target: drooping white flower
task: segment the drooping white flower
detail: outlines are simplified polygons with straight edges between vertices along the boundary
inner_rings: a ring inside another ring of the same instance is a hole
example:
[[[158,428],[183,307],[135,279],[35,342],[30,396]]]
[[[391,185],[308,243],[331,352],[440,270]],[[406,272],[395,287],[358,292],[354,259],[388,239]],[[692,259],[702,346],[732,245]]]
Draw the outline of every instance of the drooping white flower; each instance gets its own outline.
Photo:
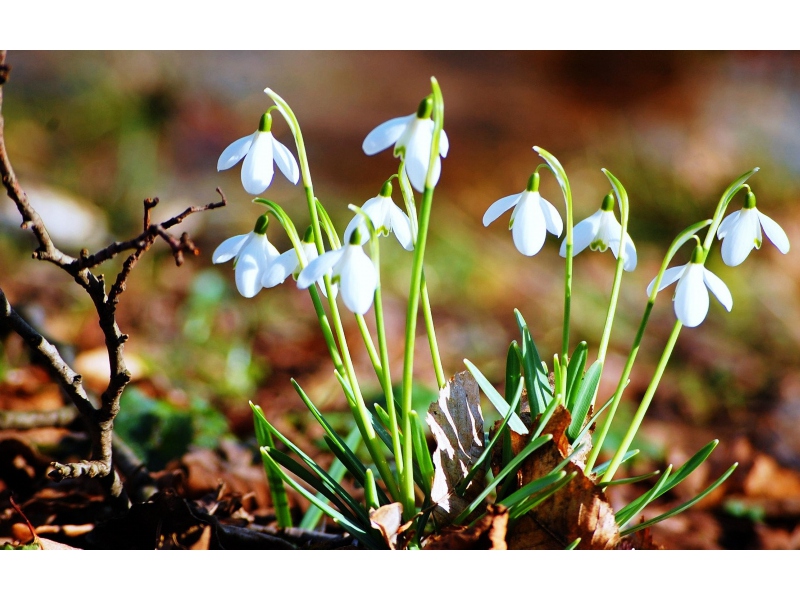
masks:
[[[217,264],[222,263],[234,258],[235,278],[237,289],[241,295],[247,298],[253,297],[264,287],[262,282],[264,275],[280,254],[276,248],[268,241],[266,234],[268,219],[263,214],[257,221],[253,231],[248,234],[238,235],[228,239],[221,243],[214,252],[212,258],[213,263]]]
[[[577,224],[573,231],[573,254],[576,255],[588,247],[593,251],[597,250],[603,252],[610,248],[617,259],[622,229],[613,212],[614,200],[613,195],[609,194],[604,199],[600,210]],[[633,271],[637,264],[637,258],[636,249],[630,236],[626,231],[623,252],[624,263],[623,268],[627,271]],[[566,257],[566,240],[563,241],[560,251],[560,256]]]
[[[270,288],[283,283],[290,274],[297,278],[300,273],[300,264],[295,249],[291,248],[282,254],[271,263],[269,267],[264,273],[262,279],[262,284],[264,288]],[[319,256],[315,243],[313,241],[313,234],[310,225],[301,243],[301,249],[305,256],[307,265]],[[324,296],[328,296],[322,276],[316,282]],[[332,284],[332,291],[335,297],[337,293],[337,288],[336,284]],[[332,275],[329,271],[327,275]]]
[[[703,249],[699,245],[693,253],[691,261],[685,265],[667,269],[664,273],[658,289],[660,291],[677,280],[678,282],[673,300],[675,313],[678,319],[687,327],[694,327],[702,323],[708,313],[709,305],[709,289],[729,313],[732,309],[733,301],[730,291],[725,283],[702,264],[703,254]],[[655,279],[649,284],[647,290],[648,297],[652,292]]]
[[[404,156],[405,170],[413,187],[420,192],[424,191],[431,151],[434,123],[431,118],[433,102],[428,96],[420,104],[417,113],[403,117],[391,119],[373,129],[366,137],[362,145],[364,152],[368,155],[373,155],[394,144],[394,156]],[[449,149],[449,143],[446,133],[442,129],[439,141],[439,154],[434,161],[432,186],[437,184],[441,170],[441,157],[446,157]]]
[[[413,250],[413,241],[410,220],[406,213],[395,204],[392,199],[392,186],[390,182],[385,182],[380,194],[364,203],[362,210],[369,218],[377,235],[388,235],[392,231],[405,250]],[[344,233],[344,241],[350,240],[353,230],[358,226],[362,240],[369,239],[369,232],[361,214],[357,214],[351,220]]]
[[[717,233],[718,238],[723,240],[721,251],[722,258],[727,266],[736,266],[742,263],[754,248],[759,249],[762,244],[762,230],[778,249],[785,255],[791,247],[787,236],[783,229],[772,219],[760,212],[756,207],[755,195],[748,191],[743,208],[727,216],[721,223]]]
[[[302,270],[297,280],[298,287],[302,289],[306,288],[330,271],[333,281],[338,283],[345,306],[352,312],[362,315],[366,313],[372,304],[374,296],[378,283],[378,273],[372,261],[363,250],[360,232],[356,229],[349,243],[338,249],[329,251],[324,253],[312,261]]]
[[[484,215],[483,224],[487,226],[508,210],[514,206],[509,225],[516,248],[524,255],[532,256],[539,252],[543,246],[547,230],[556,237],[560,236],[563,230],[563,222],[558,212],[552,204],[541,196],[537,190],[538,174],[534,174],[530,178],[526,190],[520,193],[502,198],[491,205]]]
[[[280,170],[293,184],[297,184],[299,177],[299,170],[296,160],[287,147],[275,139],[271,131],[272,120],[269,113],[263,113],[258,130],[253,134],[239,139],[229,145],[222,153],[219,158],[217,167],[219,171],[231,168],[244,158],[241,176],[242,183],[246,191],[251,194],[256,195],[263,193],[272,181],[274,173],[273,163],[277,164]]]

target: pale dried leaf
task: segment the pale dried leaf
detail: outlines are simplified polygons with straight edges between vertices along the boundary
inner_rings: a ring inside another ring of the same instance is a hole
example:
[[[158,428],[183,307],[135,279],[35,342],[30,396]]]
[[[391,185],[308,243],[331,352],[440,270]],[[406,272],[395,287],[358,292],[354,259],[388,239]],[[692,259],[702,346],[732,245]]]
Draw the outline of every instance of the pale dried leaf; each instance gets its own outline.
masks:
[[[483,469],[478,473],[467,488],[465,495],[461,498],[454,493],[455,487],[468,473],[483,451],[484,424],[480,406],[479,387],[473,376],[466,370],[455,375],[440,392],[437,402],[430,405],[426,419],[437,445],[432,459],[435,471],[431,497],[436,506],[434,515],[439,523],[447,524],[460,513],[479,492],[484,480]]]
[[[493,505],[487,507],[486,514],[471,527],[461,526],[451,526],[429,537],[426,541],[424,548],[436,550],[485,549],[494,550],[507,550],[506,537],[508,518],[508,511],[504,506]]]
[[[370,509],[369,514],[372,527],[379,530],[390,549],[396,549],[397,537],[402,521],[402,504],[398,502],[391,504],[382,506],[377,509]]]

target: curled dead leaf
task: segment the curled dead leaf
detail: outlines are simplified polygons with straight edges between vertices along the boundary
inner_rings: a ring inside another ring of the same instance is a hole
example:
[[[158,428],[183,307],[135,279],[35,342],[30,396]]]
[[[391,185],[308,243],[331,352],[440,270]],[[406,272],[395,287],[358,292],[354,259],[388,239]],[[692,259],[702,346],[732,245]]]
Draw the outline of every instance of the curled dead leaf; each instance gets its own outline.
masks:
[[[440,392],[438,400],[430,405],[426,419],[437,445],[432,458],[435,471],[431,494],[431,498],[435,506],[434,517],[440,525],[450,523],[480,492],[484,479],[484,471],[480,471],[469,484],[463,496],[455,495],[454,489],[468,473],[484,450],[484,424],[480,406],[479,387],[473,376],[466,370],[455,375]]]
[[[427,539],[424,549],[441,550],[457,550],[478,549],[501,550],[507,549],[506,538],[508,519],[508,511],[505,507],[498,505],[486,507],[486,514],[472,526],[451,526],[446,528],[439,533],[431,536]]]

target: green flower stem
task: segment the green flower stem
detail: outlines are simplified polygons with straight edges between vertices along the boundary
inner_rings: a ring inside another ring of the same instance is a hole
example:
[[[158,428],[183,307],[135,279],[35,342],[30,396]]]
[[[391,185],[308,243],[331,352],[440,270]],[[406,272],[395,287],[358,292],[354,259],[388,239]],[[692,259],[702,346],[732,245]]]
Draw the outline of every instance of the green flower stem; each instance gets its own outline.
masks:
[[[565,247],[566,253],[564,290],[564,312],[562,332],[562,344],[560,366],[561,372],[559,380],[560,384],[555,396],[561,395],[562,401],[566,396],[567,372],[569,360],[569,340],[571,305],[573,270],[573,202],[570,184],[562,165],[553,155],[538,146],[534,146],[534,150],[546,161],[547,165],[539,165],[536,169],[537,174],[542,167],[547,167],[555,176],[562,191],[566,208],[566,232]]]
[[[347,379],[356,402],[352,412],[363,435],[365,444],[392,498],[399,498],[399,489],[383,452],[382,444],[374,429],[359,386],[348,347],[336,301],[332,291],[330,276],[324,275],[324,281],[334,329],[337,337]],[[278,109],[287,121],[295,139],[306,198],[311,219],[311,224],[318,253],[322,255],[324,251],[323,240],[310,171],[302,134],[296,117],[287,103],[268,88],[265,91],[275,102]]]
[[[660,381],[674,348],[680,332],[683,326],[680,320],[677,319],[658,364],[652,380],[646,391],[621,444],[611,461],[609,466],[601,480],[601,484],[611,481],[639,429]]]
[[[375,346],[365,320],[363,316],[355,314],[354,315],[366,349],[376,375],[379,381],[382,381],[384,376],[382,365],[382,361]]]
[[[404,466],[401,447],[399,426],[392,385],[383,311],[380,275],[380,257],[379,250],[380,242],[373,232],[371,236],[371,256],[378,274],[378,283],[374,297],[374,305],[376,325],[380,355],[380,361],[382,368],[380,378],[386,401],[386,409],[389,416],[389,427],[392,440],[392,446],[399,476],[402,482],[402,470]]]
[[[434,369],[437,381],[438,388],[442,389],[445,387],[446,381],[441,361],[431,308],[424,272],[423,270],[421,289],[421,298],[422,308],[431,354]]]
[[[439,389],[443,389],[446,383],[433,320],[428,290],[423,268],[421,292],[422,307],[433,365]],[[417,240],[417,216],[413,191],[404,168],[404,162],[401,162],[398,173],[398,178],[407,213],[411,222],[412,239]]]
[[[710,224],[712,220],[707,220],[696,223],[687,228],[676,237],[669,248],[664,258],[657,274],[641,321],[615,392],[611,400],[607,416],[596,438],[592,449],[587,459],[585,472],[590,473],[595,464],[606,438],[631,372],[641,344],[648,321],[657,297],[659,285],[670,262],[680,247],[693,237],[698,231]],[[621,461],[624,455],[624,451],[616,457]]]
[[[431,78],[434,101],[433,113],[434,125],[428,171],[420,209],[418,234],[415,240],[411,282],[407,308],[402,396],[403,440],[403,456],[404,464],[401,477],[403,511],[405,519],[411,519],[416,514],[413,472],[413,440],[411,420],[414,352],[415,336],[423,271],[423,261],[430,218],[434,190],[431,181],[434,162],[439,153],[439,145],[443,123],[443,101],[440,89],[435,78]]]

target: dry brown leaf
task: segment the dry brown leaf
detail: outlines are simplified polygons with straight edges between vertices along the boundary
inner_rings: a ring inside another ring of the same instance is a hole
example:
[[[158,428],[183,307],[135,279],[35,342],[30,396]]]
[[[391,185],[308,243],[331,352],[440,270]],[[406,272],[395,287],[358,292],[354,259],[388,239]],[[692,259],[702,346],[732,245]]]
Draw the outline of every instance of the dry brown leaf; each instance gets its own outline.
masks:
[[[431,499],[436,505],[434,516],[438,523],[447,524],[466,507],[479,493],[484,480],[483,469],[478,473],[467,488],[463,497],[454,494],[454,488],[464,478],[483,451],[484,424],[480,406],[479,387],[473,376],[466,370],[455,375],[440,392],[437,402],[430,404],[426,420],[438,445],[432,457],[435,470]]]
[[[370,520],[372,527],[379,530],[390,549],[396,549],[397,536],[402,524],[402,503],[396,502],[391,504],[381,506],[377,509],[370,509],[369,514]]]
[[[211,541],[212,527],[209,525],[204,526],[201,534],[197,541],[188,548],[191,550],[209,550]]]
[[[795,471],[782,467],[770,456],[760,453],[755,459],[744,483],[744,490],[746,495],[750,496],[780,500],[791,498],[800,498],[800,474]]]
[[[611,549],[619,544],[619,530],[615,520],[613,511],[604,493],[595,485],[595,481],[583,474],[583,465],[581,461],[577,463],[569,462],[564,468],[568,475],[575,474],[573,479],[556,493],[515,522],[507,537],[508,547],[512,549],[562,549],[580,537],[579,549]],[[559,405],[545,428],[544,433],[553,434],[553,440],[534,452],[523,462],[518,473],[518,484],[522,486],[547,475],[573,451],[565,434],[571,420],[568,411]],[[518,436],[512,432],[512,447],[516,453],[528,444],[528,436]]]
[[[430,536],[426,541],[424,549],[439,550],[461,550],[476,549],[503,550],[507,549],[506,538],[508,519],[508,512],[505,507],[497,505],[487,507],[485,515],[471,527],[461,526],[451,526],[444,529],[441,533]]]

